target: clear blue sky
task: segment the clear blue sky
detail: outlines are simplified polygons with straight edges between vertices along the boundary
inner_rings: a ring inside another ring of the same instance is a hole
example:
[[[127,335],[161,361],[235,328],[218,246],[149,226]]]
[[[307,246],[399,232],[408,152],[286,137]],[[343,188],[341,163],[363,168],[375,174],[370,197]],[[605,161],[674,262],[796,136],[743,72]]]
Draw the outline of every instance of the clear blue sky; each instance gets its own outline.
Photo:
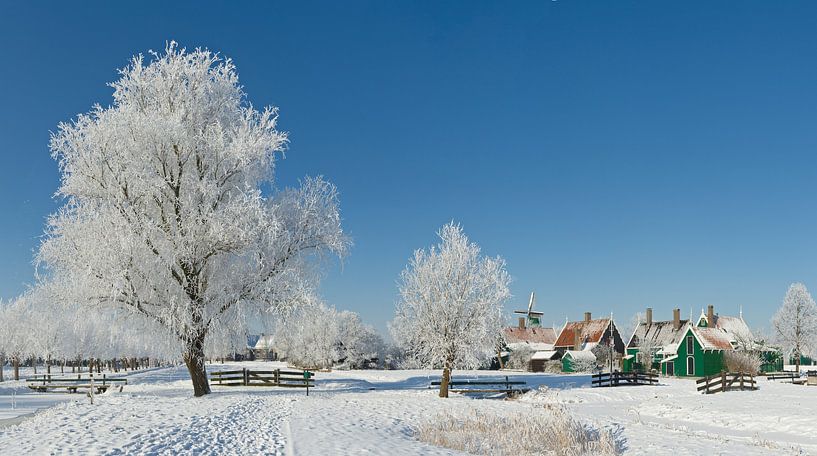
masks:
[[[487,254],[504,256],[513,279],[514,308],[523,304],[533,289],[548,322],[580,317],[584,310],[627,318],[647,306],[655,307],[656,318],[670,318],[674,306],[685,315],[713,303],[721,313],[736,314],[740,304],[751,326],[766,326],[791,281],[803,281],[817,290],[817,57],[817,2],[685,2],[539,0],[528,2],[273,2],[241,7],[229,2],[74,2],[37,7],[33,2],[3,2],[0,18],[0,297],[11,298],[33,280],[32,256],[48,214],[56,209],[57,167],[46,150],[50,130],[96,103],[110,104],[109,83],[132,54],[163,48],[166,39],[216,50],[234,59],[251,102],[281,107],[281,128],[291,133],[291,148],[278,170],[279,183],[290,184],[306,174],[324,174],[340,187],[345,227],[356,243],[342,268],[329,268],[321,290],[328,303],[358,312],[382,330],[393,313],[398,275],[414,249],[435,243],[435,231],[448,220],[456,219]]]

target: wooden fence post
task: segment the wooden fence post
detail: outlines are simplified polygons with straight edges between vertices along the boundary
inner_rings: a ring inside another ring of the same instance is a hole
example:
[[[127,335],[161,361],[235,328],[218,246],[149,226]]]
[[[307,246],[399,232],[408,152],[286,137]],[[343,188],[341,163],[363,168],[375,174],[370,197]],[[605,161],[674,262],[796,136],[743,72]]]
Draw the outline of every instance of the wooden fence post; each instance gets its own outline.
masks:
[[[248,386],[249,380],[248,376],[249,378],[248,372],[246,368],[242,368],[243,374],[243,384],[244,386]]]
[[[275,369],[274,374],[274,378],[275,384],[276,386],[280,386],[280,369]]]

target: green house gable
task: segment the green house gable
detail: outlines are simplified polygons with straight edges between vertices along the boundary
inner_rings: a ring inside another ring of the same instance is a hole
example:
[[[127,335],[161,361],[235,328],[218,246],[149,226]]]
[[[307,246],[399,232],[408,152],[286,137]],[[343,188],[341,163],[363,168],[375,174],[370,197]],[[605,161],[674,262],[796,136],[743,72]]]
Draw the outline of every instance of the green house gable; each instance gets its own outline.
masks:
[[[723,367],[723,350],[715,349],[705,349],[694,332],[693,327],[689,327],[679,342],[676,353],[676,358],[671,361],[673,363],[674,375],[679,376],[702,377],[716,374],[722,371]],[[663,370],[667,374],[666,365]]]

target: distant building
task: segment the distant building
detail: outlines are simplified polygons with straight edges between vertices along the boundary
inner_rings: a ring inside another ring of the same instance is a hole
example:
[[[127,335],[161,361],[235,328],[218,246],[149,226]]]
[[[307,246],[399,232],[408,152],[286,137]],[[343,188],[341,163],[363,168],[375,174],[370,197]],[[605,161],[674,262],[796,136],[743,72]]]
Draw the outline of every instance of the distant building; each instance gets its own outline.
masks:
[[[272,361],[277,360],[278,356],[274,349],[273,340],[273,335],[263,334],[256,336],[255,342],[252,346],[251,351],[253,355],[253,359]]]
[[[554,349],[562,353],[569,350],[576,351],[589,351],[601,344],[607,346],[612,345],[613,351],[619,354],[623,354],[625,347],[624,343],[614,322],[611,318],[591,319],[591,312],[585,312],[585,316],[584,320],[578,321],[567,322],[560,332],[554,345]]]
[[[671,346],[664,348],[664,357],[661,361],[661,373],[667,375],[701,377],[717,374],[725,369],[724,353],[735,350],[756,352],[764,361],[761,370],[782,370],[782,360],[777,351],[761,344],[757,343],[742,315],[738,317],[717,315],[714,311],[714,306],[708,305],[706,313],[702,312],[696,323],[685,326],[681,337],[674,346],[674,351]]]
[[[612,318],[592,319],[591,312],[585,312],[583,320],[567,322],[562,329],[554,345],[554,350],[558,352],[564,357],[568,351],[575,352],[590,352],[599,347],[604,350],[610,350],[611,365],[618,366],[625,349],[625,345]],[[578,359],[575,353],[570,358]],[[563,360],[563,368],[567,365]]]

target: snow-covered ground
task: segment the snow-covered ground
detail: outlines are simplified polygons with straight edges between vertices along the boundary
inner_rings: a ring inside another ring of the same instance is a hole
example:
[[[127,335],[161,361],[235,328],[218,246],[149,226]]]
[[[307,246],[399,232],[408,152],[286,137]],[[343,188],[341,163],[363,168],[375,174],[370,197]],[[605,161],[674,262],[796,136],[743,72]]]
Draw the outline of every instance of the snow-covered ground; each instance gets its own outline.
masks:
[[[181,367],[131,373],[125,390],[98,395],[93,406],[84,395],[30,393],[22,382],[8,382],[0,386],[0,417],[20,414],[20,403],[48,407],[14,425],[0,423],[0,454],[133,454],[265,454],[304,455],[387,454],[391,456],[414,454],[458,454],[415,441],[412,428],[443,410],[464,414],[474,412],[527,413],[551,401],[566,403],[583,420],[614,430],[629,454],[681,455],[686,454],[817,454],[817,388],[760,380],[760,391],[699,395],[690,380],[662,379],[662,386],[590,389],[587,375],[508,374],[547,388],[547,393],[535,392],[516,401],[465,398],[455,394],[449,399],[439,399],[427,384],[439,377],[436,371],[339,371],[317,374],[317,387],[307,396],[303,390],[213,386],[213,395],[194,399],[186,370]],[[454,377],[506,375],[487,371],[455,372]],[[265,362],[237,364],[257,369],[274,367]],[[9,413],[11,392],[15,393],[18,409]],[[208,370],[217,370],[225,366],[208,364]]]

